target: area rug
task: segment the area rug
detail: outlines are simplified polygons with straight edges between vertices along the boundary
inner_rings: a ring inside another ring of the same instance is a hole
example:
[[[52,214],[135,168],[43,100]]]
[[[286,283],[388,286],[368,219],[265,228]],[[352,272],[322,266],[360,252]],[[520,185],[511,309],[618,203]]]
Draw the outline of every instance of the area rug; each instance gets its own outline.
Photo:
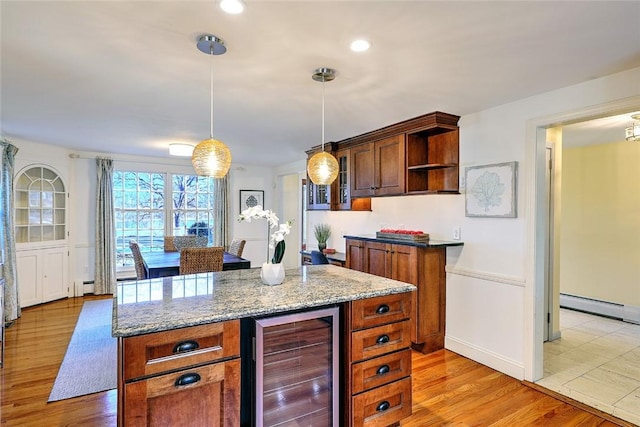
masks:
[[[111,334],[113,299],[86,301],[83,306],[53,387],[48,402],[56,401],[117,388],[117,341]]]

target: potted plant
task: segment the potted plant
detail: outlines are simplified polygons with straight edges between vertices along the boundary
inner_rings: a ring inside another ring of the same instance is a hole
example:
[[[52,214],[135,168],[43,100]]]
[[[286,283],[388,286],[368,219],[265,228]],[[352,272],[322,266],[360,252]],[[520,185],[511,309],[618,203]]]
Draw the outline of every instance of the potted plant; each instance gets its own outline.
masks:
[[[318,250],[322,252],[326,249],[327,245],[327,241],[331,234],[331,228],[329,224],[320,223],[315,225],[314,230],[315,237],[318,243]]]

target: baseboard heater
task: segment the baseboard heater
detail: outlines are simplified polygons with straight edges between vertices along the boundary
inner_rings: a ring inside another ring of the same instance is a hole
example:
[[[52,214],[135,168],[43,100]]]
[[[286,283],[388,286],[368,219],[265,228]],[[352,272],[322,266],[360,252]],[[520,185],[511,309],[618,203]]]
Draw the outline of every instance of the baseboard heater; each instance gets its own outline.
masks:
[[[616,303],[567,294],[560,293],[560,307],[606,317],[633,323],[640,324],[640,307]]]

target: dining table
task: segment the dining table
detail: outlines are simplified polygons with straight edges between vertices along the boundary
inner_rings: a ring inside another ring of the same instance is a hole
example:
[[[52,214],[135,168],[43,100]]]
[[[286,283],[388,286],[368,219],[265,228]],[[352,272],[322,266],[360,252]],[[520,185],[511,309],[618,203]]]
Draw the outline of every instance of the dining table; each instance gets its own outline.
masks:
[[[166,252],[150,252],[142,253],[143,262],[148,278],[154,278],[174,276],[179,275],[180,257],[180,252],[174,251],[168,251]],[[248,269],[252,266],[250,260],[242,258],[224,251],[223,262],[223,271],[243,269]]]

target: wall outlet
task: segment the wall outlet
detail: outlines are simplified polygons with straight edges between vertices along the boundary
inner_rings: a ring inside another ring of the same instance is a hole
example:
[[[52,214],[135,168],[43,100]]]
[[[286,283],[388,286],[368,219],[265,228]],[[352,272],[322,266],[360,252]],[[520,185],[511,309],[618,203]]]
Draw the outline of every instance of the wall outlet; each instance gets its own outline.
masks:
[[[453,229],[453,239],[456,240],[460,240],[461,238],[461,227],[459,226],[455,226]]]

